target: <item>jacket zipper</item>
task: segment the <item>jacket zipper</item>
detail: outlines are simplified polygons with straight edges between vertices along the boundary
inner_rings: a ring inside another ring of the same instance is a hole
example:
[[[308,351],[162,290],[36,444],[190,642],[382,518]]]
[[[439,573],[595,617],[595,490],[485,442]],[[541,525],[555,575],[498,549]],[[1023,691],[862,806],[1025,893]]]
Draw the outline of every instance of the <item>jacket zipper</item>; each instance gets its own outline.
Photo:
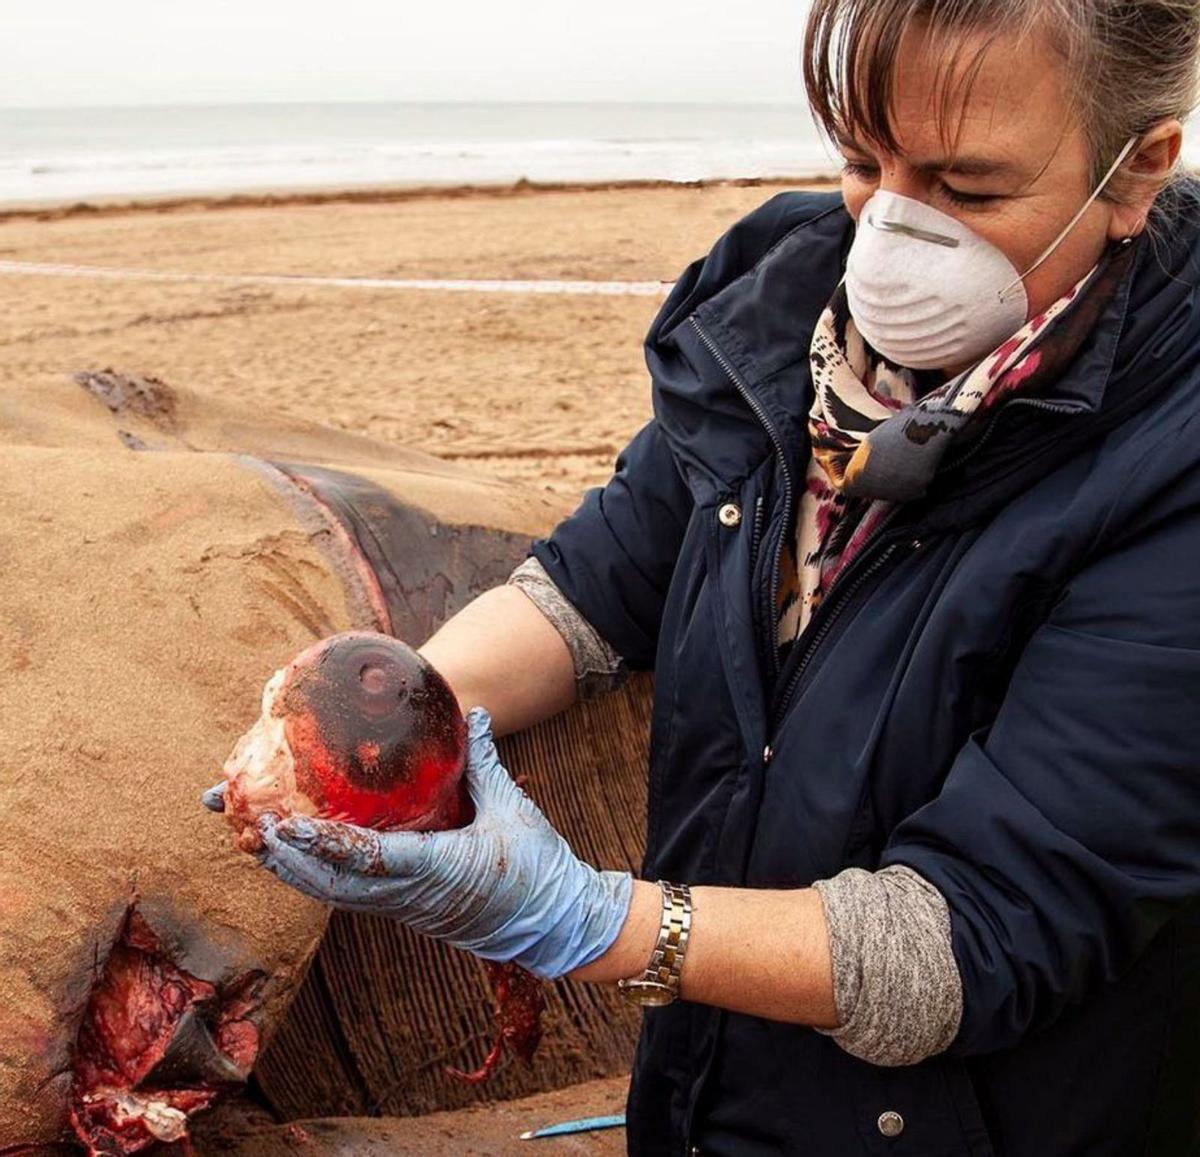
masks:
[[[784,716],[804,673],[816,652],[831,630],[841,612],[870,578],[879,572],[900,548],[901,542],[893,541],[867,565],[860,565],[882,538],[884,533],[879,530],[873,540],[868,540],[859,557],[860,569],[851,581],[835,582],[832,593],[837,597],[823,603],[818,613],[824,612],[819,628],[815,633],[810,632],[804,650],[772,715],[771,728],[772,734]],[[909,545],[915,549],[921,545],[920,539],[912,539]]]
[[[752,622],[758,625],[768,621],[763,604],[764,591],[762,583],[757,581],[757,564],[762,540],[765,503],[765,494],[760,494],[756,497],[748,571],[752,609]],[[759,660],[764,670],[769,661],[761,649],[761,630],[756,627],[756,647],[759,653]]]
[[[750,573],[753,575],[761,540],[764,509],[764,496],[760,494],[756,499],[750,550]]]
[[[778,623],[772,611],[778,602],[779,559],[787,527],[790,523],[794,486],[782,439],[762,404],[750,391],[721,349],[707,333],[694,315],[689,320],[701,341],[750,407],[767,433],[773,445],[784,482],[784,530],[776,544],[772,560],[769,612],[771,644],[769,654],[773,671],[778,674]]]
[[[979,437],[959,454],[941,463],[937,469],[938,473],[956,468],[974,457],[990,441],[1001,415],[1011,407],[1021,405],[1053,413],[1074,413],[1074,407],[1032,398],[1014,398],[1006,402],[999,407]]]

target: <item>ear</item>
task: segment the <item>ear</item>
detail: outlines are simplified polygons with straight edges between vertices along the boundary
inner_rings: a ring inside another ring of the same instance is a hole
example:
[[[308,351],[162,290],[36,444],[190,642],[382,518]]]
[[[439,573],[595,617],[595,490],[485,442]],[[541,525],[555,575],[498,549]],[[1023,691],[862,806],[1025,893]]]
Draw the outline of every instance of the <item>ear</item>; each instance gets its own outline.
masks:
[[[1171,119],[1159,123],[1141,137],[1141,142],[1122,167],[1122,171],[1136,174],[1138,178],[1130,203],[1114,206],[1109,226],[1109,239],[1120,240],[1140,234],[1145,228],[1146,220],[1157,196],[1164,186],[1180,155],[1183,141],[1183,127],[1179,120]]]

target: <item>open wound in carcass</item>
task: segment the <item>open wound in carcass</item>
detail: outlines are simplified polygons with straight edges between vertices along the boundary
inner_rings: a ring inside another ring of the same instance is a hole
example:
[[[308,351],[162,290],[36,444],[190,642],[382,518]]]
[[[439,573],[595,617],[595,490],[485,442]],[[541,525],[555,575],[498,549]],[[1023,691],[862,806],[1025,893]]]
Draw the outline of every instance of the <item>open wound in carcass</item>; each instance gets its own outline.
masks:
[[[227,779],[226,814],[244,851],[255,852],[260,844],[254,821],[264,813],[316,816],[380,830],[440,831],[465,826],[474,816],[464,777],[466,727],[452,691],[441,676],[422,656],[395,638],[374,632],[346,632],[316,643],[274,674],[264,689],[260,719],[240,738],[223,770]],[[506,1047],[528,1064],[540,1041],[544,996],[540,982],[515,964],[484,964],[496,1001],[496,1038],[482,1068],[472,1073],[448,1070],[454,1076],[473,1083],[484,1081],[497,1067]]]
[[[130,906],[116,941],[93,988],[75,1046],[70,1110],[72,1125],[90,1155],[130,1155],[154,1142],[186,1141],[188,1117],[212,1104],[222,1092],[236,1090],[250,1073],[259,1049],[259,1031],[251,1018],[266,976],[254,971],[219,986],[187,972],[175,960],[134,904]]]

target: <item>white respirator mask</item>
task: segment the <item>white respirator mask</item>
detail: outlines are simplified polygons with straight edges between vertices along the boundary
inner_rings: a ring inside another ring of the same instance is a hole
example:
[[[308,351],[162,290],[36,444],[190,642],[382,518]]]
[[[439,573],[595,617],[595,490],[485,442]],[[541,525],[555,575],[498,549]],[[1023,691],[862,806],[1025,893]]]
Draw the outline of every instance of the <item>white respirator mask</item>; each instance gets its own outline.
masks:
[[[849,308],[858,331],[869,345],[894,364],[919,371],[967,364],[985,356],[1025,325],[1029,304],[1023,281],[1052,255],[1097,198],[1138,141],[1131,137],[1099,185],[1067,226],[1023,275],[1016,269],[1002,251],[955,218],[923,202],[880,189],[864,205],[848,260],[845,281]]]

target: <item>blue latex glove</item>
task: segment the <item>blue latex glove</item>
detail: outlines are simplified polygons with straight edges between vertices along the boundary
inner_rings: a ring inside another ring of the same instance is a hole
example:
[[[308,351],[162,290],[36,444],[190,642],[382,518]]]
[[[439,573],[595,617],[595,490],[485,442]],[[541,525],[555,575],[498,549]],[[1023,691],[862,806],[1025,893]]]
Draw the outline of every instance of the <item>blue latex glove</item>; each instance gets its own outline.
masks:
[[[357,826],[301,817],[261,816],[257,824],[265,845],[258,858],[276,877],[310,896],[339,908],[391,916],[421,932],[492,961],[513,961],[545,980],[559,977],[602,956],[618,936],[631,904],[632,878],[628,872],[600,872],[580,860],[502,765],[492,738],[490,716],[477,707],[468,713],[467,785],[476,810],[475,820],[466,828],[440,833],[380,832]]]

